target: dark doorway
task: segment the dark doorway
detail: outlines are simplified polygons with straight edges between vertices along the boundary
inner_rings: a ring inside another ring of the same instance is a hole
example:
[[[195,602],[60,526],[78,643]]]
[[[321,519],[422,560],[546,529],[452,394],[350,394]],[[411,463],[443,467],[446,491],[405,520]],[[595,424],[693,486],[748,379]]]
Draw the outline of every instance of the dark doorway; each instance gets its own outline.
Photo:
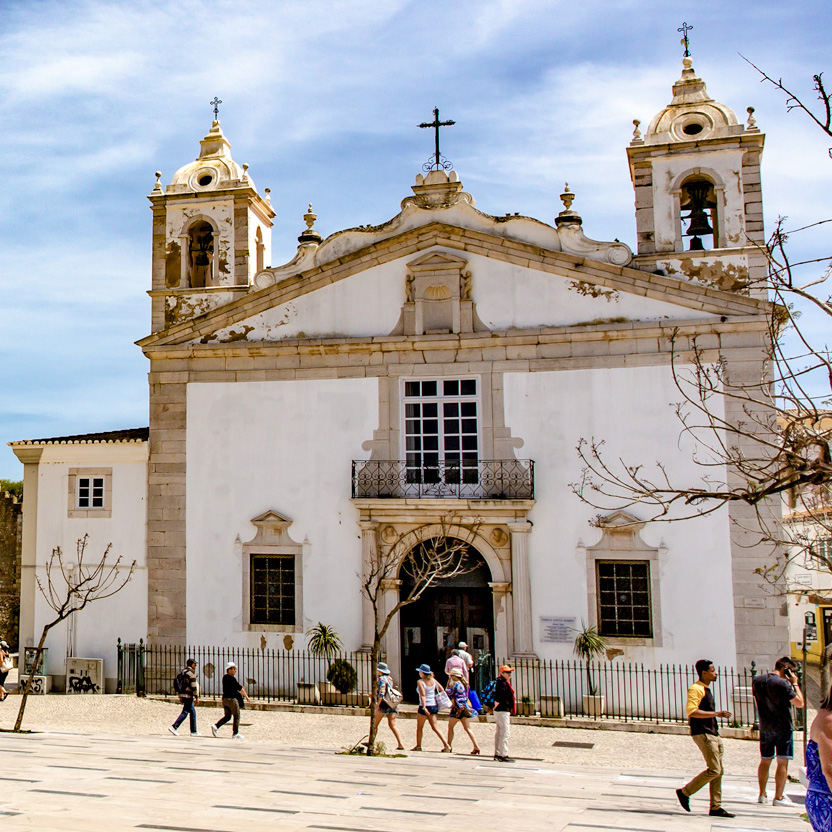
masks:
[[[493,654],[494,633],[493,596],[489,583],[492,579],[489,568],[479,552],[469,546],[467,557],[470,568],[464,573],[442,581],[435,587],[427,589],[418,601],[401,609],[400,616],[402,665],[400,671],[401,689],[407,702],[416,702],[417,667],[424,662],[430,665],[442,685],[447,681],[444,672],[445,662],[461,640],[466,642],[475,662],[482,653]],[[407,591],[407,575],[402,575],[402,592]]]

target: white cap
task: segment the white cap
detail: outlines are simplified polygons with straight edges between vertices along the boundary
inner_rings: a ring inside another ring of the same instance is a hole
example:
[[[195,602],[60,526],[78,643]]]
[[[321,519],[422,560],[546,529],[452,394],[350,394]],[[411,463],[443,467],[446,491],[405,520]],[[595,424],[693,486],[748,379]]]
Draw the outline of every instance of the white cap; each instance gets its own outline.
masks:
[[[464,649],[468,646],[466,642],[462,641],[460,643],[459,641],[458,647]]]
[[[228,662],[225,668],[226,672],[227,671],[231,668],[236,668],[237,666],[235,662],[231,661],[232,662]]]

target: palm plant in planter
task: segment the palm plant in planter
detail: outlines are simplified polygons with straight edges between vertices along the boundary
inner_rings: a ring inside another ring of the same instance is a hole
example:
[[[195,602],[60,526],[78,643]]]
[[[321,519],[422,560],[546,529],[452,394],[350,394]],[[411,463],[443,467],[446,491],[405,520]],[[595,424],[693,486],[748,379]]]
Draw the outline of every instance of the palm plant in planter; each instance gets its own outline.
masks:
[[[577,635],[574,642],[574,653],[584,660],[589,694],[583,694],[583,706],[584,712],[594,716],[603,713],[605,705],[604,695],[598,695],[598,689],[592,673],[591,662],[605,654],[607,647],[606,639],[599,632],[596,626],[588,626],[582,621],[581,629],[577,631]]]
[[[342,650],[342,642],[336,629],[319,621],[307,631],[308,643],[308,649],[311,654],[317,657],[322,657],[327,661],[328,667],[327,679],[331,681],[330,677],[334,665],[332,659]],[[318,687],[311,683],[307,686],[300,682],[299,687],[299,700],[319,702],[320,698]],[[325,689],[322,693],[325,703],[334,697],[328,695],[330,691]]]

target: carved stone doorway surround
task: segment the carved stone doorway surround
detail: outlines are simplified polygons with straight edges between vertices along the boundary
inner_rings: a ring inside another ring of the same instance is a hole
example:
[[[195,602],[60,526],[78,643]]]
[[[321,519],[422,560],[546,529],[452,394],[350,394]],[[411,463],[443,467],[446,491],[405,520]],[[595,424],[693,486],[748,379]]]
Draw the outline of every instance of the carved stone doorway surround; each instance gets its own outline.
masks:
[[[472,523],[477,527],[471,544],[484,558],[491,572],[494,609],[495,654],[499,657],[517,656],[534,658],[530,579],[528,563],[528,535],[533,527],[526,517],[535,500],[378,499],[352,499],[359,512],[359,525],[362,541],[362,562],[366,570],[378,547],[396,541],[403,533],[434,523],[447,534],[453,534],[455,523],[464,525],[458,536],[468,539]],[[401,657],[400,630],[397,619],[391,625],[382,643],[382,651],[391,667],[398,667]],[[372,606],[362,594],[362,650],[371,650],[374,632]],[[393,579],[385,582],[384,612],[389,611],[397,602],[401,581]]]

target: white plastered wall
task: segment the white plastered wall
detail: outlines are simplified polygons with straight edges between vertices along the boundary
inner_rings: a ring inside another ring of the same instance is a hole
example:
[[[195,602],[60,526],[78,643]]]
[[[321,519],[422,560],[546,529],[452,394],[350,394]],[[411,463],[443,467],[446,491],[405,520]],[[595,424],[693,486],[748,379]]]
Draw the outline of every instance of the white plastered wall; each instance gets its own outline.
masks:
[[[254,538],[255,529],[249,521],[271,508],[294,521],[287,531],[293,540],[304,545],[303,582],[304,630],[319,620],[336,627],[349,650],[361,644],[361,603],[360,599],[361,543],[356,513],[351,503],[351,459],[362,456],[362,443],[372,436],[378,420],[378,381],[374,379],[323,379],[278,382],[198,383],[188,385],[187,496],[187,639],[205,644],[260,647],[261,631],[243,629],[242,544]],[[289,635],[298,647],[306,643],[302,633],[287,630],[262,633],[270,648],[284,648],[284,635]]]
[[[36,575],[44,582],[46,564],[54,547],[61,546],[66,563],[76,564],[76,542],[86,534],[90,535],[84,562],[95,563],[100,559],[108,543],[112,543],[110,560],[121,556],[124,570],[135,560],[137,564],[132,578],[123,590],[111,598],[94,602],[73,616],[74,656],[104,659],[106,679],[114,680],[117,674],[117,641],[134,642],[146,636],[147,622],[146,523],[147,461],[148,451],[146,442],[117,444],[46,445],[38,469],[37,562]],[[69,518],[68,513],[69,471],[75,468],[112,468],[112,505],[110,517]],[[46,673],[60,678],[64,677],[69,623],[63,622],[50,631],[46,644],[49,650]],[[35,609],[33,644],[37,644],[44,624],[55,617],[36,587],[32,598],[21,598],[21,605],[33,604]]]
[[[591,547],[601,539],[601,532],[588,523],[599,511],[581,502],[567,485],[579,480],[582,466],[575,450],[580,438],[604,439],[604,457],[614,464],[620,456],[632,463],[664,462],[672,479],[689,482],[703,473],[692,462],[690,443],[679,439],[679,424],[670,405],[679,399],[667,366],[587,370],[505,375],[506,425],[526,442],[517,455],[535,460],[535,506],[528,517],[535,524],[529,538],[529,565],[532,591],[533,633],[536,653],[545,658],[571,659],[571,644],[541,642],[539,616],[570,616],[589,621],[586,553],[580,544]],[[680,523],[649,525],[641,532],[646,546],[658,548],[662,638],[660,647],[645,645],[626,648],[622,661],[669,662],[688,663],[706,655],[718,664],[736,664],[730,546],[730,528],[726,512],[721,511],[706,518]],[[649,515],[637,506],[627,510],[644,519]]]

